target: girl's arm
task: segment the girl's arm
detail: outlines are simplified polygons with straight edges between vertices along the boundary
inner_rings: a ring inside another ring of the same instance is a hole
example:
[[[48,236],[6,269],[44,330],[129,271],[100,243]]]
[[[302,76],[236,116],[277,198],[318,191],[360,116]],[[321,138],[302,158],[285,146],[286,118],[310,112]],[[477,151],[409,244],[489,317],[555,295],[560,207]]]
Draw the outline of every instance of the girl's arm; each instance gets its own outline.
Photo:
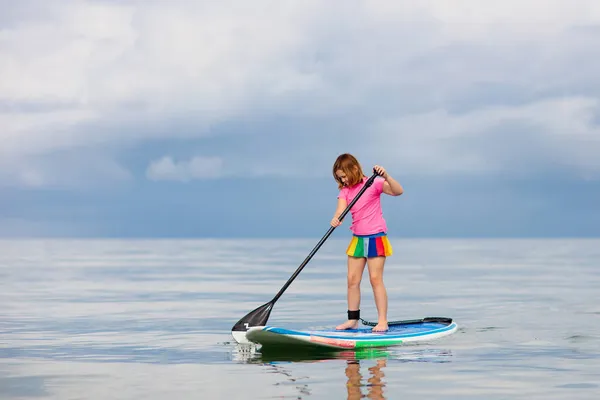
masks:
[[[383,185],[383,192],[389,195],[394,196],[398,196],[404,193],[403,186],[388,174],[386,174],[385,181]]]
[[[374,169],[379,175],[385,179],[383,186],[383,192],[389,195],[393,196],[397,196],[402,195],[404,191],[402,185],[389,175],[385,169],[385,168],[375,164]]]
[[[338,219],[339,217],[347,207],[347,203],[345,199],[338,198],[337,207],[332,220],[331,221],[331,226],[337,227],[337,226],[341,225],[342,222]]]

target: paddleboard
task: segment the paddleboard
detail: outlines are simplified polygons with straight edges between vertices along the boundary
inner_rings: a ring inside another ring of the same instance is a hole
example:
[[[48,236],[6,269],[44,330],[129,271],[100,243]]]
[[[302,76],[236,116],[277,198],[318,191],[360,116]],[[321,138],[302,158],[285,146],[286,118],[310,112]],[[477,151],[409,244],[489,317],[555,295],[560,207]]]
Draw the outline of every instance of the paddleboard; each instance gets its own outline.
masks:
[[[297,346],[330,349],[358,349],[391,346],[434,340],[454,333],[457,329],[457,325],[451,318],[439,317],[430,317],[422,319],[399,321],[388,324],[390,328],[385,332],[373,332],[372,327],[363,327],[353,330],[320,329],[316,330],[297,330],[271,326],[265,326],[251,327],[246,333],[246,338],[250,341],[266,347],[278,347]],[[375,324],[362,321],[367,325]]]

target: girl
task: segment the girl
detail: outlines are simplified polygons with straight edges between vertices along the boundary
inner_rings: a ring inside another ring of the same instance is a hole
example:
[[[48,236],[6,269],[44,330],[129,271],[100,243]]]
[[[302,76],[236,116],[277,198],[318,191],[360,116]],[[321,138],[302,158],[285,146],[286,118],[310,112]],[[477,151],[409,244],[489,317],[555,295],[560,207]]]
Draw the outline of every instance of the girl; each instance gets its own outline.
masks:
[[[387,173],[383,167],[375,165],[374,169],[379,175],[354,205],[350,211],[352,218],[350,229],[353,233],[352,239],[347,249],[348,261],[347,293],[348,309],[348,321],[335,328],[340,330],[351,329],[357,329],[360,316],[360,285],[365,265],[368,265],[370,280],[378,313],[378,322],[373,331],[388,331],[387,314],[387,295],[383,280],[383,271],[386,257],[392,255],[392,248],[387,237],[387,226],[382,214],[380,199],[381,192],[393,196],[400,196],[403,192],[403,187]],[[338,184],[339,191],[337,208],[331,223],[334,228],[342,224],[338,218],[363,186],[368,179],[364,174],[360,164],[355,157],[350,154],[342,154],[336,160],[333,166],[333,174]]]

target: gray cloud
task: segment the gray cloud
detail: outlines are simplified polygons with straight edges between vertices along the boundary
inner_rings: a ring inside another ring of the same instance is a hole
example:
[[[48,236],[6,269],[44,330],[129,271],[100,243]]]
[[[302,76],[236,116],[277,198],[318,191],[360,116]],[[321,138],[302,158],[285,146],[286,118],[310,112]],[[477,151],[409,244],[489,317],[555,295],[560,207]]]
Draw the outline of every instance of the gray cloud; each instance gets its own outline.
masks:
[[[164,180],[180,181],[185,182],[196,179],[210,179],[219,177],[221,174],[223,163],[222,159],[218,157],[194,157],[189,160],[175,161],[169,156],[165,156],[152,162],[148,167],[146,173],[148,179],[157,181]]]
[[[62,150],[33,157],[24,157],[20,159],[8,158],[0,158],[0,186],[21,186],[35,189],[44,187],[57,188],[103,189],[107,186],[130,181],[133,177],[132,173],[115,160],[111,153],[104,149],[88,148],[79,148],[75,150],[67,151]]]
[[[241,148],[239,156],[224,150],[211,153],[222,160],[224,172],[246,174],[245,166],[255,167],[254,174],[296,173],[305,158],[291,153],[310,151],[311,165],[327,165],[342,148],[363,152],[367,161],[386,163],[393,168],[435,175],[485,173],[518,173],[535,159],[535,170],[562,168],[587,178],[600,175],[598,131],[594,118],[598,111],[600,61],[591,50],[599,47],[600,4],[596,1],[509,1],[492,5],[472,0],[450,5],[446,1],[398,2],[391,1],[274,3],[270,2],[207,3],[179,0],[168,2],[65,1],[61,2],[28,2],[28,6],[4,4],[0,40],[0,153],[4,169],[0,180],[27,185],[49,185],[76,170],[90,174],[87,179],[122,179],[132,173],[116,159],[120,152],[155,139],[195,140],[219,134],[242,137],[248,130],[217,129],[231,121],[252,117],[264,121],[287,115],[290,121],[350,118],[354,124],[332,121],[309,133],[281,125],[278,135],[286,135],[296,145],[252,154]],[[152,179],[191,179],[197,175],[192,163],[164,162],[150,165],[147,175]],[[521,146],[502,145],[502,131],[523,133]],[[88,158],[76,156],[81,148],[93,149],[96,167],[82,167]],[[253,135],[269,135],[267,128]],[[70,176],[69,182],[86,181]]]
[[[377,143],[387,140],[388,146],[371,151],[378,151],[388,160],[396,159],[398,164],[404,169],[419,171],[425,174],[438,174],[442,171],[472,175],[483,175],[493,173],[509,173],[515,176],[529,175],[542,172],[546,169],[566,169],[581,177],[600,176],[600,161],[597,155],[600,145],[600,127],[594,122],[594,116],[599,110],[598,100],[587,98],[564,98],[557,100],[544,101],[518,106],[497,106],[480,109],[464,114],[454,115],[442,110],[388,120],[375,127],[373,134],[378,137]]]

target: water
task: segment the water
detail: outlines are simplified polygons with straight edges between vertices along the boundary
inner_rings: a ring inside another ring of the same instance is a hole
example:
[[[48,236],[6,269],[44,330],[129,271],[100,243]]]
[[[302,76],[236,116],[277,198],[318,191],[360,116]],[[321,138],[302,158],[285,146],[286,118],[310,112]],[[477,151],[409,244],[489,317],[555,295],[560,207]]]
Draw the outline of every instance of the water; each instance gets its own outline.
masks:
[[[386,399],[426,397],[452,399],[598,399],[600,390],[600,240],[394,240],[395,255],[388,260],[385,276],[392,320],[437,316],[451,316],[459,325],[458,333],[431,343],[362,353],[344,352],[326,357],[268,355],[235,344],[230,335],[231,326],[250,310],[270,300],[316,244],[317,240],[0,240],[0,399],[271,399]],[[331,326],[345,318],[345,239],[330,238],[280,299],[269,320],[270,324],[301,328]],[[366,272],[363,282],[362,317],[377,318]]]

